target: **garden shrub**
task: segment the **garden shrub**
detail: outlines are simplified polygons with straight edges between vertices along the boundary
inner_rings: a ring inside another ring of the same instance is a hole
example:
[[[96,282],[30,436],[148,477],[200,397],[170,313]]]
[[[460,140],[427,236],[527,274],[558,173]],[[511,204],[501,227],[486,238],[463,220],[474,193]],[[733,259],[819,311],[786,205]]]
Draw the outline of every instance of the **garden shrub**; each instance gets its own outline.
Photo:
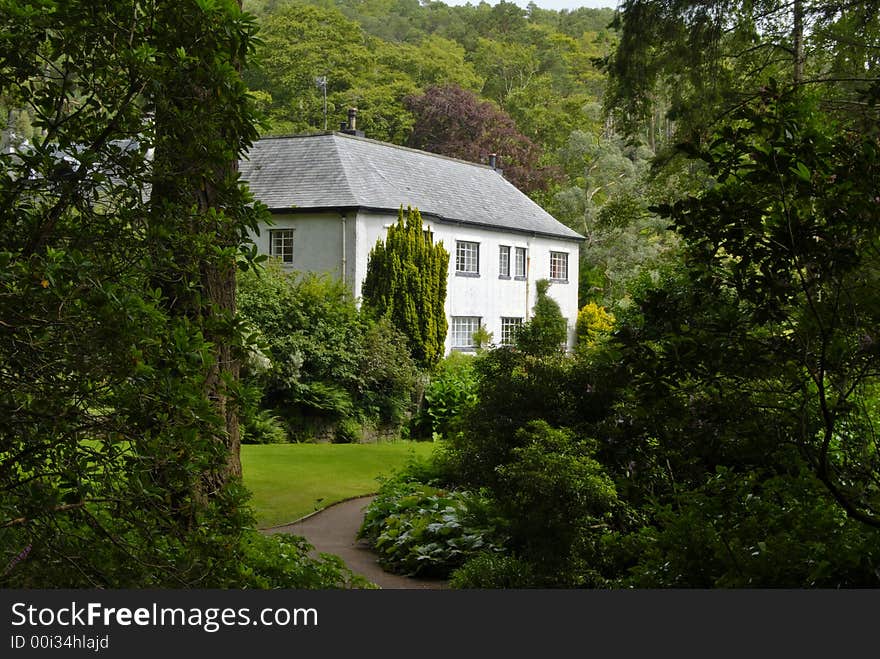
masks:
[[[425,415],[428,419],[432,435],[445,437],[454,432],[462,416],[477,400],[476,388],[477,384],[474,368],[474,357],[454,352],[439,363],[425,390]]]
[[[384,485],[391,487],[390,482],[405,482],[420,483],[440,488],[448,487],[452,481],[446,455],[446,445],[443,441],[434,443],[434,447],[429,457],[411,457],[395,474],[393,478],[384,480]]]
[[[283,423],[280,418],[268,410],[256,410],[248,414],[243,414],[241,418],[241,440],[243,444],[264,444],[287,443],[289,439]]]
[[[361,441],[363,437],[363,427],[356,420],[349,418],[344,418],[335,425],[333,440],[334,443],[357,443]]]
[[[449,255],[441,242],[433,243],[433,232],[424,228],[419,210],[408,207],[405,215],[401,205],[397,223],[388,227],[387,236],[379,238],[369,254],[366,273],[361,290],[363,309],[374,318],[387,317],[404,336],[410,352],[421,367],[429,370],[442,358],[448,323],[445,312]]]
[[[616,317],[604,307],[598,305],[594,302],[590,302],[582,307],[578,313],[575,327],[576,341],[576,348],[580,352],[596,344],[603,336],[607,336],[613,329]]]
[[[449,583],[453,589],[512,589],[533,588],[538,586],[538,581],[534,573],[532,565],[528,562],[511,555],[495,553],[482,553],[470,559],[463,565],[451,574]]]
[[[387,321],[372,319],[358,310],[354,299],[343,282],[326,276],[286,272],[272,260],[263,272],[248,271],[240,274],[238,282],[238,301],[241,318],[259,339],[259,355],[263,358],[258,368],[246,362],[243,374],[248,385],[262,390],[260,406],[282,417],[292,436],[298,438],[331,438],[338,436],[350,442],[355,434],[350,420],[392,428],[399,427],[408,419],[414,408],[413,392],[419,388],[420,374],[406,347],[405,337]]]
[[[312,548],[304,538],[288,534],[265,535],[251,530],[243,539],[239,573],[234,587],[264,589],[331,589],[374,588],[375,586],[362,577],[351,572],[338,556],[323,553],[316,559],[307,554]]]
[[[386,483],[368,508],[358,537],[367,539],[379,555],[379,563],[388,570],[412,576],[446,577],[453,570],[478,553],[502,551],[505,538],[502,528],[503,524],[496,512],[494,502],[483,493],[444,490],[421,483],[394,480]]]
[[[603,466],[592,457],[595,448],[593,443],[575,437],[571,431],[551,428],[545,421],[535,421],[516,432],[516,448],[512,449],[509,463],[498,465],[499,480],[496,491],[502,511],[509,520],[513,546],[523,552],[524,557],[537,563],[549,573],[559,574],[579,558],[579,548],[585,537],[592,535],[591,530],[607,526],[617,505],[617,496],[613,481],[605,472]]]
[[[732,588],[879,587],[880,583],[876,565],[880,564],[880,533],[847,517],[844,511],[832,501],[815,477],[807,471],[796,474],[766,474],[759,471],[737,472],[725,467],[719,467],[702,487],[680,492],[670,503],[657,506],[654,525],[641,528],[643,550],[630,578],[622,580],[624,586],[656,588],[682,587],[695,588]]]
[[[365,318],[366,328],[362,337],[362,344],[358,365],[359,378],[355,396],[356,404],[362,415],[369,419],[375,419],[385,426],[398,427],[404,424],[411,418],[424,385],[422,376],[408,349],[405,337],[386,317],[375,321]]]
[[[563,426],[572,421],[572,403],[577,394],[570,387],[571,361],[560,353],[541,359],[507,347],[502,347],[486,352],[473,360],[476,386],[473,404],[467,408],[458,426],[460,432],[449,434],[447,454],[450,467],[455,473],[456,482],[470,486],[495,487],[498,479],[497,467],[510,461],[510,453],[518,444],[516,431],[534,420],[543,419],[554,426]]]
[[[564,350],[567,340],[567,323],[558,304],[548,293],[551,283],[546,279],[536,280],[536,292],[537,298],[533,310],[532,318],[521,326],[516,333],[514,338],[516,347],[526,353],[535,356],[548,356]]]

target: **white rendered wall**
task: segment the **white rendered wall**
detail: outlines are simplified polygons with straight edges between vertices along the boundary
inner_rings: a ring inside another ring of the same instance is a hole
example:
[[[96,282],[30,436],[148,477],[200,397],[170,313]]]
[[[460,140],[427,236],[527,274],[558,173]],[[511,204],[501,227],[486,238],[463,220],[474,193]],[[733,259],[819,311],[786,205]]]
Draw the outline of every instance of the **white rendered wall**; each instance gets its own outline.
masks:
[[[269,254],[269,231],[280,229],[294,229],[293,246],[293,264],[282,264],[285,269],[301,272],[326,273],[338,278],[344,274],[344,281],[350,285],[355,275],[355,264],[352,259],[352,247],[355,241],[356,219],[353,213],[317,213],[309,214],[274,215],[272,226],[260,225],[260,236],[250,235],[260,253]]]
[[[479,316],[496,343],[501,342],[501,317],[530,318],[536,295],[535,280],[550,278],[550,251],[564,252],[568,254],[568,283],[551,283],[549,295],[556,300],[568,322],[569,333],[568,344],[573,346],[574,328],[578,310],[578,242],[510,232],[496,231],[466,225],[433,221],[427,216],[423,222],[434,234],[435,243],[442,242],[450,257],[446,309],[447,319],[451,325],[452,316]],[[396,216],[360,211],[358,216],[355,278],[355,294],[359,296],[366,269],[369,252],[380,237],[384,238],[388,226],[397,221]],[[459,240],[479,243],[479,277],[455,275],[455,249]],[[525,281],[514,278],[515,251],[517,247],[527,248],[527,268]],[[510,246],[510,279],[499,279],[499,249],[501,245]],[[446,352],[452,351],[451,336],[447,335]]]
[[[569,346],[573,345],[574,325],[577,314],[579,242],[478,228],[468,225],[437,222],[425,217],[424,224],[434,232],[434,242],[442,242],[450,256],[446,309],[447,319],[451,327],[453,316],[478,316],[497,344],[501,342],[501,317],[530,318],[536,295],[535,280],[550,278],[550,251],[568,253],[568,283],[553,282],[548,293],[559,305],[568,322]],[[293,264],[290,269],[305,272],[325,272],[338,277],[345,271],[345,279],[356,298],[360,297],[369,254],[379,238],[384,238],[388,227],[397,221],[396,215],[367,211],[346,213],[323,213],[274,216],[274,227],[261,227],[261,235],[252,237],[261,253],[269,253],[269,229],[294,228]],[[455,275],[455,252],[457,240],[479,243],[479,277]],[[515,251],[517,247],[527,248],[526,280],[515,279]],[[503,245],[510,247],[510,279],[499,279],[499,248]],[[451,335],[447,335],[446,352],[451,352]]]

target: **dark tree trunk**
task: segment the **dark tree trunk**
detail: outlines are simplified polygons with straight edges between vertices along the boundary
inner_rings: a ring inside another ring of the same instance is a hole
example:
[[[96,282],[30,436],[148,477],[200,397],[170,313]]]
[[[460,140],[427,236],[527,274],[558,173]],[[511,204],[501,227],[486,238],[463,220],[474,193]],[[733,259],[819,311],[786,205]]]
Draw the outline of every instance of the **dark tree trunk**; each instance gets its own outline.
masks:
[[[803,77],[804,57],[804,49],[803,45],[804,29],[803,21],[804,17],[803,0],[794,0],[793,11],[793,82],[796,86],[800,83]]]
[[[241,475],[238,409],[231,388],[240,378],[240,361],[229,321],[236,314],[236,253],[241,237],[238,209],[227,206],[238,203],[227,187],[238,170],[237,149],[242,140],[237,122],[224,120],[224,108],[231,101],[223,96],[225,90],[215,88],[210,75],[200,67],[210,67],[212,62],[195,62],[191,71],[183,70],[167,82],[174,96],[156,111],[157,144],[155,158],[158,175],[152,191],[158,213],[177,212],[180,218],[178,225],[181,235],[166,239],[166,259],[171,263],[169,273],[160,273],[157,281],[173,314],[188,317],[214,347],[213,362],[206,366],[205,391],[222,422],[217,441],[223,442],[226,457],[224,466],[204,474],[200,494],[208,498],[221,490],[226,481]],[[220,52],[216,55],[227,60],[237,71],[241,71],[241,61],[235,52]],[[225,162],[217,154],[226,152],[237,154]],[[182,149],[177,145],[196,145]],[[197,246],[195,255],[190,249]]]

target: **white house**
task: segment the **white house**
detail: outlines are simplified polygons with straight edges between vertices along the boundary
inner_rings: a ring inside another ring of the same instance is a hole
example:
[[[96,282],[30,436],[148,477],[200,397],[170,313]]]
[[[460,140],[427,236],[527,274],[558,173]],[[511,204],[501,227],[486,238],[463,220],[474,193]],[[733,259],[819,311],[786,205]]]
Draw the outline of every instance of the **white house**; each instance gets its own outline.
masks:
[[[396,220],[401,206],[419,208],[424,222],[450,253],[449,279],[446,309],[449,326],[445,350],[473,350],[472,333],[482,325],[492,332],[495,344],[507,342],[514,327],[529,318],[535,299],[535,281],[544,278],[551,280],[550,295],[558,302],[568,322],[570,344],[578,308],[578,251],[582,236],[560,223],[504,178],[501,172],[493,168],[364,138],[355,131],[264,139],[255,143],[239,167],[256,198],[270,208],[275,222],[253,237],[258,248],[294,270],[331,273],[342,278],[359,297],[370,250]]]

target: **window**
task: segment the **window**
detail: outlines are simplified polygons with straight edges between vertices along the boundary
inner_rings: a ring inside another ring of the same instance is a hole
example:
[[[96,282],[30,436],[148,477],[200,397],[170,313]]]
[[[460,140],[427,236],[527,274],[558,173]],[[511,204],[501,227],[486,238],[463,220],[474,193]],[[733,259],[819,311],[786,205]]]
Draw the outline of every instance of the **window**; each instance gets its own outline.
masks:
[[[294,229],[283,229],[281,230],[269,230],[270,255],[279,259],[282,263],[289,264],[293,264],[293,241]]]
[[[479,275],[479,243],[463,241],[456,241],[456,273],[475,275]]]
[[[526,278],[526,248],[518,248],[515,249],[515,276],[519,278]]]
[[[568,253],[556,252],[550,251],[550,279],[556,281],[567,281],[568,277]]]
[[[510,277],[510,247],[501,245],[499,249],[499,277]]]
[[[522,324],[524,319],[520,317],[501,317],[501,345],[512,345],[515,333]]]
[[[473,338],[473,334],[480,328],[481,317],[469,316],[467,317],[463,316],[455,317],[452,317],[452,347],[462,349],[476,348]]]

